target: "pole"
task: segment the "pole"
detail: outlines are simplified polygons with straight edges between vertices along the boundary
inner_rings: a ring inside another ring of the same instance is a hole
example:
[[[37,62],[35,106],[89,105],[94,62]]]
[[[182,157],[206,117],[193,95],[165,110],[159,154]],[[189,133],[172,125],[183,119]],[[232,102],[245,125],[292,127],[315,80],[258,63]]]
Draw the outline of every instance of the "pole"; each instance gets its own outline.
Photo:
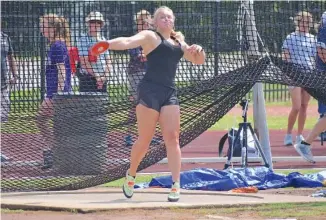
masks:
[[[136,10],[135,5],[136,4],[135,1],[131,1],[131,11],[132,15],[131,20],[132,31],[134,31],[131,33],[137,33],[137,25],[135,23]]]
[[[46,91],[45,86],[46,82],[45,75],[46,54],[45,48],[46,50],[46,45],[45,38],[40,34],[39,33],[40,41],[40,62],[41,67],[40,74],[40,96],[41,98],[40,103],[42,103],[45,98],[45,93]],[[41,3],[40,6],[40,10],[42,16],[44,14],[45,6],[46,8],[45,3]]]
[[[267,124],[264,94],[263,87],[262,83],[256,83],[253,88],[253,104],[254,126],[256,133],[258,130],[258,134],[262,148],[262,149],[270,166],[270,169],[273,169],[272,158],[269,135]],[[253,0],[247,0],[243,2],[245,9],[246,14],[245,18],[246,32],[246,36],[249,48],[248,47],[247,56],[249,61],[255,60],[260,56],[258,44],[257,30],[256,27],[254,11],[253,4],[254,4]]]
[[[213,30],[214,48],[214,76],[218,76],[218,69],[219,63],[218,65],[219,51],[220,53],[218,46],[218,42],[219,38],[218,34],[220,33],[218,32],[219,26],[219,21],[218,17],[221,6],[221,4],[218,0],[214,5],[216,6],[211,8],[215,9],[213,13],[213,23],[214,25],[212,29]]]

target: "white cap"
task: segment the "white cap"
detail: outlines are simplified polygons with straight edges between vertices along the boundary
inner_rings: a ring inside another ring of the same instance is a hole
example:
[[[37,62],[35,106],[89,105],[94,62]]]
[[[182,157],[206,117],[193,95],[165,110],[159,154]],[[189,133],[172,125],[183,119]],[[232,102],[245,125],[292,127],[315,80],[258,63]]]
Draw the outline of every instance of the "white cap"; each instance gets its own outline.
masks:
[[[326,11],[322,14],[321,21],[323,26],[326,26]]]
[[[91,13],[86,17],[86,22],[92,21],[96,20],[94,21],[100,21],[104,22],[104,18],[103,14],[97,11],[93,12],[89,12]]]

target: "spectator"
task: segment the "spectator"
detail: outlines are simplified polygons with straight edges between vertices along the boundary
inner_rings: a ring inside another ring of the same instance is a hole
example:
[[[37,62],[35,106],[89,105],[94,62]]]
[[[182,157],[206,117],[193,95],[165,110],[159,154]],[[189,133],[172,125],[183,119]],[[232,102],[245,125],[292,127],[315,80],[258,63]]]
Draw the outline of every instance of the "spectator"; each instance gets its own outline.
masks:
[[[1,100],[1,117],[0,122],[3,123],[7,122],[10,110],[10,85],[13,85],[19,77],[17,73],[17,68],[16,63],[13,52],[14,53],[11,42],[10,37],[6,34],[1,31]],[[1,162],[4,162],[9,160],[9,158],[3,154],[1,152],[0,154],[1,158]],[[9,75],[10,71],[12,73],[12,77],[10,79],[10,73]],[[9,64],[9,72],[8,69],[8,62]]]
[[[317,39],[317,48],[316,65],[316,69],[323,72],[326,72],[326,11],[322,14],[321,23],[321,24],[318,30]],[[321,103],[319,100],[318,103],[318,111],[320,115],[320,119],[321,118],[326,115],[326,103]],[[325,134],[324,134],[320,136],[322,137],[321,138],[325,139]]]
[[[295,15],[294,21],[296,26],[296,30],[292,33],[287,36],[283,44],[283,59],[289,62],[300,66],[305,69],[313,69],[315,65],[314,61],[316,54],[316,46],[315,37],[308,33],[313,24],[312,16],[309,12],[303,11]],[[292,107],[288,117],[287,133],[284,140],[284,145],[288,146],[293,145],[292,138],[292,131],[295,123],[298,117],[298,129],[296,139],[296,143],[300,143],[304,139],[302,135],[305,123],[308,104],[310,99],[310,95],[303,88],[299,87],[289,86],[289,90],[292,102]]]
[[[97,12],[92,12],[86,17],[86,21],[88,29],[88,33],[80,38],[77,45],[79,52],[81,66],[82,70],[80,71],[79,78],[79,92],[107,92],[107,83],[110,71],[110,63],[109,54],[107,51],[103,54],[98,57],[91,56],[89,53],[89,50],[92,45],[97,42],[105,39],[101,34],[101,30],[105,23],[103,15],[99,12],[95,11]]]
[[[326,130],[326,115],[323,115],[320,119],[316,124],[305,140],[304,140],[299,143],[294,145],[294,146],[297,151],[303,158],[309,162],[314,163],[315,163],[311,150],[311,145],[313,141],[321,132]]]
[[[37,125],[49,148],[44,150],[44,168],[50,168],[52,165],[52,145],[54,142],[52,133],[50,129],[51,128],[50,121],[53,115],[53,104],[52,99],[54,94],[58,92],[67,92],[71,91],[71,71],[68,50],[70,43],[70,32],[68,24],[65,18],[54,14],[46,14],[40,18],[40,27],[42,35],[49,41],[50,47],[48,54],[48,60],[46,66],[46,97],[42,103],[38,113],[37,121]]]
[[[10,110],[10,85],[14,84],[19,77],[17,72],[17,68],[15,59],[13,54],[14,52],[12,46],[10,37],[6,34],[1,31],[1,123],[7,122]],[[10,76],[10,71],[12,74],[12,78],[8,77]],[[8,69],[8,62],[9,64],[9,72]]]
[[[146,58],[141,47],[138,47],[133,49],[127,50],[129,51],[130,59],[127,70],[129,85],[129,91],[131,95],[130,100],[133,101],[137,100],[137,87],[144,75],[146,70]],[[137,26],[137,31],[138,33],[142,31],[150,28],[149,20],[151,19],[151,15],[147,10],[142,10],[137,13],[135,17],[135,21]],[[128,134],[125,139],[126,146],[132,146],[133,144],[132,136]],[[128,115],[130,122],[135,114],[136,109],[133,106]],[[131,126],[129,126],[129,134],[131,133],[130,130]]]
[[[318,101],[318,111],[320,115],[320,119],[307,137],[306,141],[302,141],[296,145],[295,144],[295,148],[300,155],[306,160],[313,163],[315,162],[311,151],[311,145],[314,139],[322,132],[326,130],[326,107],[325,103],[320,103],[322,102]],[[317,40],[317,48],[316,65],[316,69],[321,71],[326,72],[326,11],[322,14],[321,25],[318,31]]]

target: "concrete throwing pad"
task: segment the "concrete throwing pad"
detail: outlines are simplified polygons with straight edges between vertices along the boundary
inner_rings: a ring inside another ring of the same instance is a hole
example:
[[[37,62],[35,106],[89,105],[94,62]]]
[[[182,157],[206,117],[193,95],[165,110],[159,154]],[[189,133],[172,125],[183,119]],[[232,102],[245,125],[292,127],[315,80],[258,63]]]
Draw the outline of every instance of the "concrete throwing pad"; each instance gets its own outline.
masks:
[[[2,193],[1,208],[21,209],[44,210],[69,210],[73,209],[82,212],[88,212],[109,210],[116,209],[141,208],[147,208],[151,209],[156,208],[181,207],[187,207],[222,206],[245,205],[256,205],[265,203],[296,202],[315,202],[322,201],[326,202],[326,198],[315,198],[304,196],[300,196],[261,194],[242,194],[227,192],[190,191],[182,190],[181,198],[179,202],[172,203],[167,201],[167,196],[170,189],[154,189],[136,190],[132,199],[126,199],[120,189],[116,189],[109,188],[105,189],[101,188],[91,188],[91,189],[72,191],[46,192],[12,193]]]

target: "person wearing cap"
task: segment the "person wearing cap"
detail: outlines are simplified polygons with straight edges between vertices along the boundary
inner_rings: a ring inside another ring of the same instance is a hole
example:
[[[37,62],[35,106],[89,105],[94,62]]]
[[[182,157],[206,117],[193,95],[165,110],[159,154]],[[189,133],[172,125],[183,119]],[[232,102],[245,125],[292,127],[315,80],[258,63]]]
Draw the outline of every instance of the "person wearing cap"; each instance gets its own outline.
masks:
[[[316,41],[315,36],[309,33],[310,30],[313,24],[313,18],[310,12],[305,11],[301,11],[296,14],[294,21],[296,27],[295,31],[288,35],[284,41],[282,46],[283,54],[283,59],[288,62],[295,65],[308,72],[315,68],[316,46]],[[298,124],[297,135],[295,139],[295,144],[299,143],[304,139],[302,135],[307,115],[307,110],[310,97],[309,93],[303,88],[293,86],[289,86],[289,92],[291,97],[292,105],[291,110],[288,117],[288,121],[287,132],[284,139],[284,145],[289,146],[293,145],[292,133],[296,120],[298,120]]]
[[[105,23],[104,17],[102,13],[96,11],[90,13],[86,18],[86,22],[88,30],[88,33],[80,37],[79,41],[77,43],[80,58],[81,70],[78,75],[79,81],[79,92],[107,92],[107,83],[111,67],[111,63],[109,58],[109,54],[107,51],[97,57],[90,54],[89,50],[95,43],[106,39],[101,35],[101,30]]]
[[[319,120],[309,134],[306,139],[295,145],[295,148],[300,155],[307,161],[313,163],[315,163],[312,152],[311,151],[311,145],[314,139],[320,134],[326,130],[326,103],[321,103],[323,102],[318,101],[318,111],[320,115],[320,119]],[[326,11],[322,14],[321,24],[319,28],[317,36],[317,48],[316,65],[316,69],[322,72],[326,72]]]

